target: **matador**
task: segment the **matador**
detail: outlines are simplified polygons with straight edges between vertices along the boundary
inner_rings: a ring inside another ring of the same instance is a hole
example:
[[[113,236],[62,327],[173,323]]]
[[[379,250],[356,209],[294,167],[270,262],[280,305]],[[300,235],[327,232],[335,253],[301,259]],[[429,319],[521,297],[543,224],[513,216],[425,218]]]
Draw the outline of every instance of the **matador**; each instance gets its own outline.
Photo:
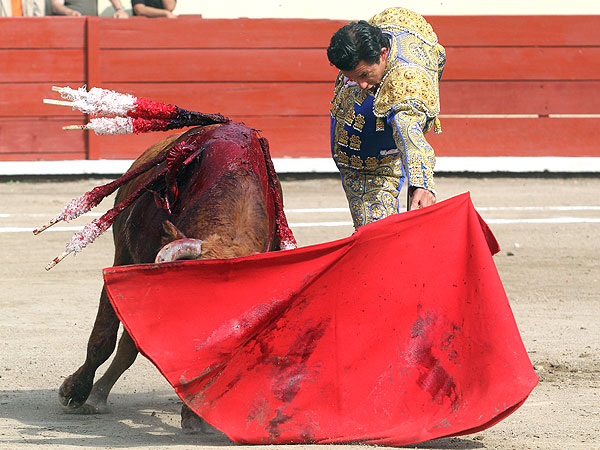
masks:
[[[406,178],[408,182],[410,209],[419,208],[435,203],[435,188],[434,179],[435,153],[423,135],[433,127],[437,133],[441,131],[438,115],[440,110],[439,85],[446,59],[444,48],[439,44],[432,26],[420,15],[404,8],[387,8],[367,21],[353,22],[339,29],[333,36],[327,51],[330,62],[340,70],[335,83],[335,91],[331,109],[331,146],[333,158],[340,172],[355,228],[399,212],[399,193]]]

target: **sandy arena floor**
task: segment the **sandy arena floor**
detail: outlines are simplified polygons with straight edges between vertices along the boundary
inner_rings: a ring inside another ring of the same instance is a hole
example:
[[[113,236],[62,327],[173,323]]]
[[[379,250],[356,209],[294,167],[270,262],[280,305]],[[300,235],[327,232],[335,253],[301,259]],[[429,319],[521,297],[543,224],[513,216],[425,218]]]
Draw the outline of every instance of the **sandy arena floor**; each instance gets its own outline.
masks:
[[[108,180],[90,179],[52,182],[0,181],[0,247],[2,251],[0,270],[0,449],[33,449],[39,446],[55,449],[85,448],[206,449],[235,445],[219,432],[208,436],[183,434],[179,425],[180,402],[168,384],[148,361],[141,357],[119,381],[109,398],[112,414],[84,416],[66,414],[59,405],[56,392],[62,381],[82,364],[88,336],[94,319],[101,285],[101,269],[112,265],[112,236],[108,233],[76,257],[70,256],[48,273],[43,267],[63,250],[75,227],[88,223],[93,217],[84,217],[35,237],[30,231],[56,215],[69,200]],[[421,449],[600,449],[600,325],[600,178],[481,178],[442,177],[437,180],[440,199],[469,190],[475,205],[490,225],[503,248],[495,259],[526,347],[541,382],[521,409],[496,426],[474,435],[436,440],[416,445]],[[301,246],[337,239],[352,233],[345,197],[336,178],[314,177],[309,179],[285,177],[283,184],[288,219]],[[340,211],[306,213],[293,210],[303,208],[340,208]],[[101,213],[111,206],[112,198],[94,210]],[[343,222],[347,225],[323,226],[326,222]],[[366,448],[348,445],[339,448]],[[304,226],[317,221],[320,226]]]

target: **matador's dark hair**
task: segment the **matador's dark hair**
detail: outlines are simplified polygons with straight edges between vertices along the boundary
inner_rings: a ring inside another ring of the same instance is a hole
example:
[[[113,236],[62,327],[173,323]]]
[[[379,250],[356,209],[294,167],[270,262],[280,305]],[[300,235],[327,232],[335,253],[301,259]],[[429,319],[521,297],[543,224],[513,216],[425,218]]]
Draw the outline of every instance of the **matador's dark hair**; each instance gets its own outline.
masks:
[[[373,26],[362,19],[361,21],[348,24],[339,29],[332,37],[327,52],[329,61],[340,70],[353,70],[361,60],[368,64],[374,64],[379,63],[381,49],[385,47],[389,49],[390,45],[389,40],[378,27]]]

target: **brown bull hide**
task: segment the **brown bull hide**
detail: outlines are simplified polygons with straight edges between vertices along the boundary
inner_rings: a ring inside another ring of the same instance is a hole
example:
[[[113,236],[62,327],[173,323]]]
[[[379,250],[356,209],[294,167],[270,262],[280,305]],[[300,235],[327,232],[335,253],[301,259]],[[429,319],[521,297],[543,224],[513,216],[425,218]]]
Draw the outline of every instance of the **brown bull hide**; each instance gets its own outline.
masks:
[[[202,239],[202,258],[229,258],[279,249],[280,243],[276,218],[282,214],[279,183],[273,173],[266,141],[258,137],[255,131],[241,124],[231,122],[192,129],[185,133],[171,137],[152,146],[134,162],[130,171],[162,153],[185,147],[188,155],[187,159],[178,154],[170,155],[165,162],[142,174],[121,187],[117,194],[115,204],[123,202],[144,185],[148,184],[145,192],[116,218],[113,225],[115,249],[114,266],[138,263],[151,263],[162,246],[177,239],[188,237]],[[104,376],[94,384],[95,370],[106,361],[115,348],[119,322],[103,288],[97,317],[89,340],[86,362],[62,383],[59,393],[60,402],[71,410],[87,414],[107,411],[107,397],[116,380],[134,362],[138,351],[127,333],[123,333],[116,356]],[[168,160],[169,171],[155,182],[157,170],[164,170]]]

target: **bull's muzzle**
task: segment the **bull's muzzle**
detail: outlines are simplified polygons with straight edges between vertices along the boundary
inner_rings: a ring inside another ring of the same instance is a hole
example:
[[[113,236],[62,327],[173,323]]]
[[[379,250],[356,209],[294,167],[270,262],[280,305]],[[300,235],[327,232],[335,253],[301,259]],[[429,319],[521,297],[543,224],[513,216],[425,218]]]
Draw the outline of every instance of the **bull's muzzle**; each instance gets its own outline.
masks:
[[[202,241],[198,239],[186,238],[173,241],[162,247],[156,256],[155,263],[159,263],[178,260],[187,260],[200,259],[202,252]]]

